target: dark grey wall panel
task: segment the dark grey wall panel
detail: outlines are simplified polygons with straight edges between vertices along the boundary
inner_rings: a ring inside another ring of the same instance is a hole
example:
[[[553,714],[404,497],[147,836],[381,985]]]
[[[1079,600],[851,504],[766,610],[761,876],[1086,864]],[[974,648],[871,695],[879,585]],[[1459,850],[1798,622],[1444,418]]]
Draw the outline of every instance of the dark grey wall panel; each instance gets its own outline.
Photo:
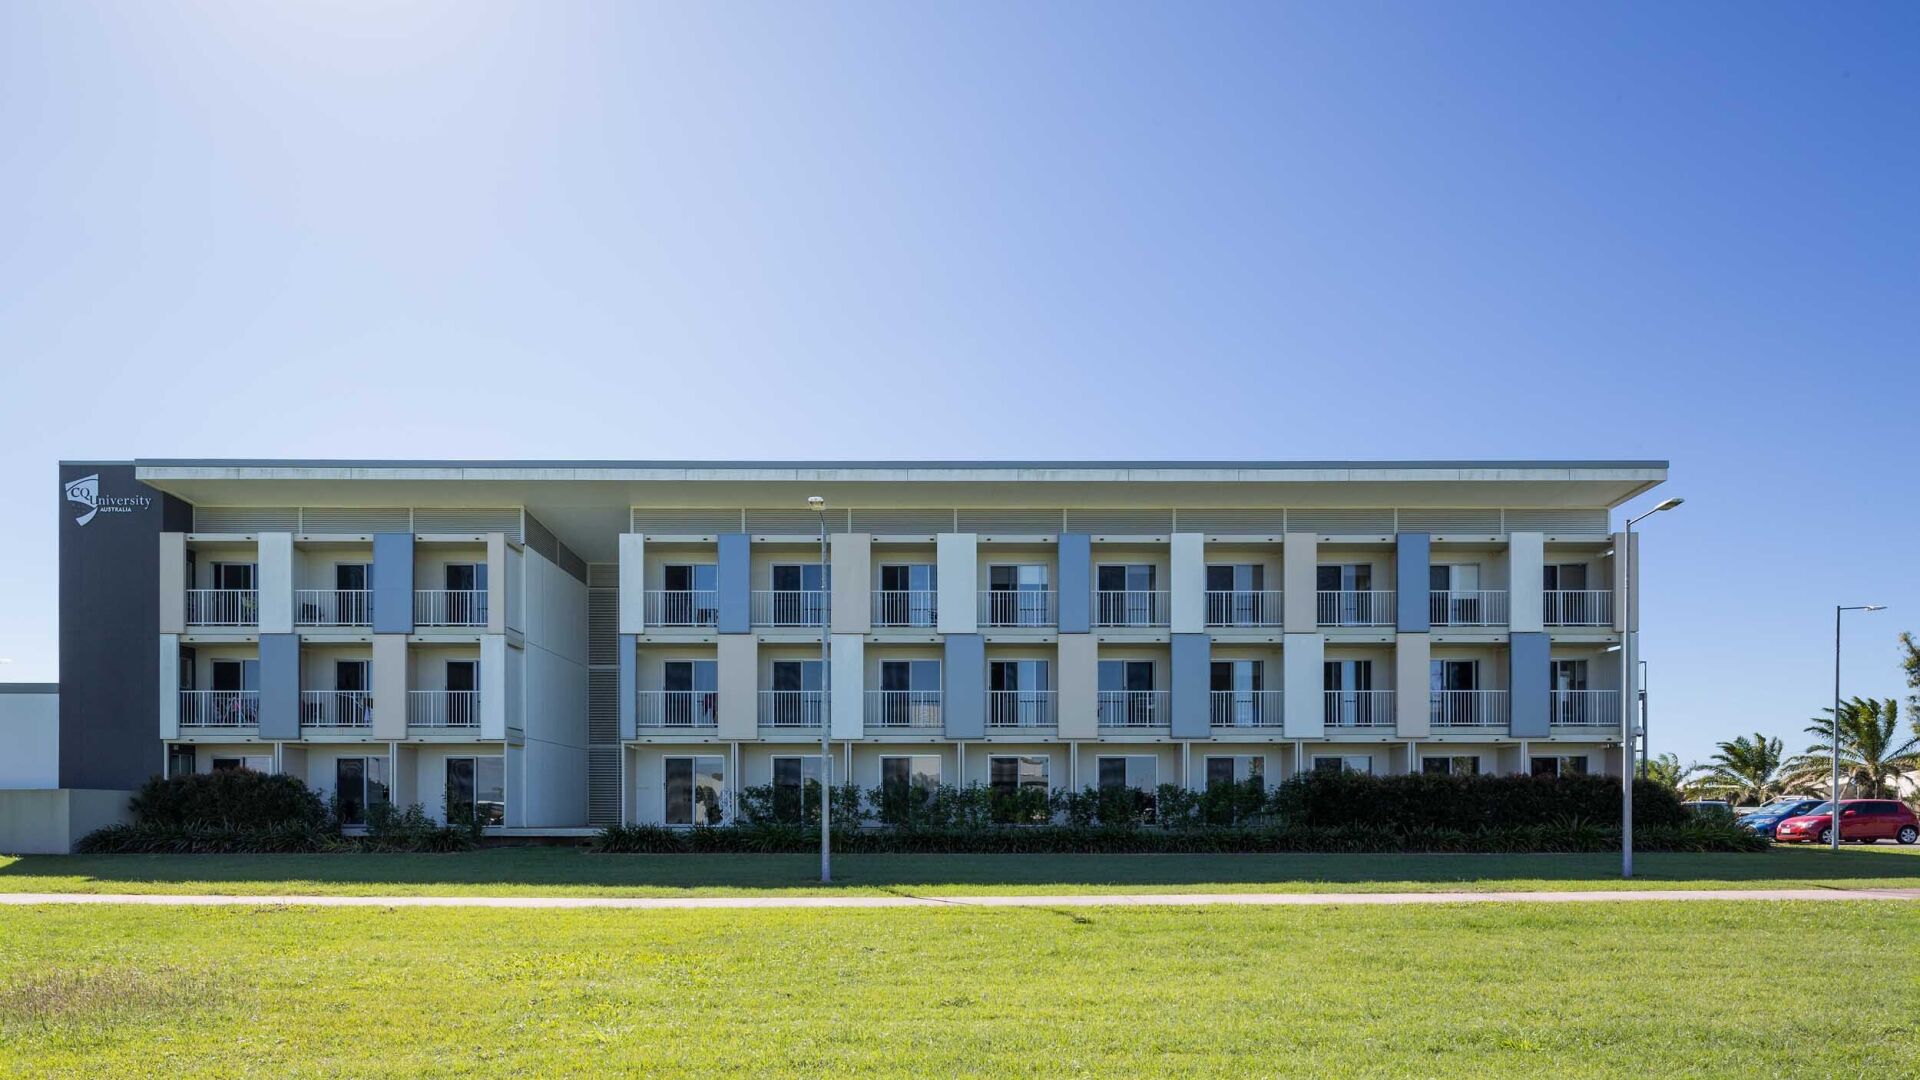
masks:
[[[1171,635],[1171,666],[1170,670],[1171,734],[1174,738],[1189,739],[1208,738],[1211,733],[1210,710],[1210,635],[1203,633],[1176,633]]]
[[[262,739],[290,740],[299,739],[299,667],[300,649],[298,636],[294,634],[261,634],[259,641],[259,734]]]
[[[744,533],[730,533],[717,536],[717,563],[716,572],[718,596],[717,632],[734,634],[750,632],[750,537]]]
[[[1090,617],[1092,581],[1090,534],[1063,532],[1058,539],[1058,629],[1064,633],[1086,633],[1090,631]]]
[[[1428,533],[1397,533],[1396,545],[1397,631],[1405,633],[1430,631],[1430,537]]]
[[[985,665],[984,636],[977,634],[948,634],[945,639],[942,710],[944,733],[948,738],[979,738],[985,735]]]
[[[377,533],[373,540],[373,628],[376,633],[408,634],[414,632],[414,536],[410,533]]]
[[[1550,640],[1548,634],[1539,631],[1510,634],[1510,734],[1514,737],[1532,738],[1549,736],[1550,732]]]

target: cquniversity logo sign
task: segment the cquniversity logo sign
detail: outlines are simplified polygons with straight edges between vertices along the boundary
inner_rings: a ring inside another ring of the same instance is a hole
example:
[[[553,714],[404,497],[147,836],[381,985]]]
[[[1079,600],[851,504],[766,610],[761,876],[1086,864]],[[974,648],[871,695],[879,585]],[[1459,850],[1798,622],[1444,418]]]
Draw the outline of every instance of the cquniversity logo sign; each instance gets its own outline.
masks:
[[[63,495],[76,512],[75,522],[76,526],[85,526],[100,513],[132,513],[149,508],[153,499],[146,495],[115,497],[102,494],[99,477],[97,473],[68,482],[63,485]]]

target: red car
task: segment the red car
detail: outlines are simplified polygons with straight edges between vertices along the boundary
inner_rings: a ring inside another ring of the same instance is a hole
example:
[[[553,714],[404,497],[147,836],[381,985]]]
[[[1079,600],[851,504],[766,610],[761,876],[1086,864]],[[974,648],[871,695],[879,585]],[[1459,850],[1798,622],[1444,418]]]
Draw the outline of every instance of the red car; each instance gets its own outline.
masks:
[[[1920,822],[1914,811],[1899,801],[1854,799],[1840,801],[1841,839],[1845,842],[1871,843],[1885,838],[1908,846],[1920,840]],[[1785,819],[1777,826],[1775,839],[1782,842],[1831,842],[1831,803],[1827,801],[1803,814]]]

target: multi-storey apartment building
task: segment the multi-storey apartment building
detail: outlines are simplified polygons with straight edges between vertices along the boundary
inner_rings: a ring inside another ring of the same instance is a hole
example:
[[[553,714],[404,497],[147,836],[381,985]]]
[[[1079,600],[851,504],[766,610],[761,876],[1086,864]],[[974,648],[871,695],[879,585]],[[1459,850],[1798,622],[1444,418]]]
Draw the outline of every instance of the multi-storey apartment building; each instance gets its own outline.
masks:
[[[356,814],[371,801],[468,807],[507,830],[553,830],[625,821],[689,824],[725,820],[744,785],[797,785],[818,774],[823,730],[837,780],[1060,787],[1190,785],[1333,768],[1373,771],[1618,771],[1622,681],[1619,645],[1632,626],[1609,511],[1665,479],[1664,462],[795,463],[146,462],[62,465],[62,781],[68,787],[129,787],[151,772],[250,767],[297,774]]]

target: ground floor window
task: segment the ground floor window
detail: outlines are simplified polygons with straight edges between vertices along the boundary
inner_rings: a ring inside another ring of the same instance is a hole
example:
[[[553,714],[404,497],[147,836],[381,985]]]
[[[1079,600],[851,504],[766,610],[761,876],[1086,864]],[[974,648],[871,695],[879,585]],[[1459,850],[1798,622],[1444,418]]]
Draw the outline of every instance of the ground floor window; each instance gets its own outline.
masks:
[[[1048,771],[1049,759],[1045,756],[994,756],[989,759],[990,787],[995,793],[1010,794],[1020,790],[1038,790],[1044,793],[1048,787]]]
[[[718,755],[692,757],[669,757],[665,759],[665,795],[664,818],[666,824],[711,826],[722,824],[724,800],[724,759]]]
[[[169,746],[167,753],[167,776],[191,775],[197,769],[197,757],[195,748],[191,746]]]
[[[1205,758],[1206,787],[1210,789],[1230,783],[1250,783],[1264,787],[1264,757],[1259,755],[1242,755],[1238,756],[1209,756]]]
[[[777,821],[796,822],[802,820],[802,808],[809,787],[814,788],[813,802],[818,800],[817,786],[822,782],[821,759],[819,755],[801,756],[777,756],[772,758],[774,813]]]
[[[385,756],[343,758],[337,759],[334,792],[337,811],[341,823],[347,825],[365,825],[370,807],[387,804],[389,797],[389,761]]]
[[[1452,755],[1450,756],[1431,756],[1423,757],[1421,771],[1425,774],[1470,776],[1479,774],[1479,757],[1475,755]]]
[[[1151,817],[1157,806],[1157,757],[1149,755],[1096,757],[1096,773],[1099,790],[1103,792],[1131,791],[1137,812]]]
[[[880,761],[881,787],[888,789],[912,787],[931,788],[940,786],[942,774],[941,758],[937,755],[904,755],[900,756],[881,756]]]
[[[230,756],[229,757],[217,756],[211,759],[210,771],[217,772],[244,769],[262,773],[271,772],[271,756],[265,755]]]
[[[1315,755],[1311,761],[1314,772],[1322,774],[1337,774],[1345,772],[1372,774],[1372,760],[1370,755]]]
[[[462,824],[477,821],[484,825],[500,825],[504,823],[504,758],[499,756],[449,758],[446,762],[446,808],[449,822]]]
[[[1530,761],[1530,773],[1535,776],[1567,776],[1586,775],[1588,771],[1588,760],[1586,755],[1560,755],[1556,756],[1533,756]]]

